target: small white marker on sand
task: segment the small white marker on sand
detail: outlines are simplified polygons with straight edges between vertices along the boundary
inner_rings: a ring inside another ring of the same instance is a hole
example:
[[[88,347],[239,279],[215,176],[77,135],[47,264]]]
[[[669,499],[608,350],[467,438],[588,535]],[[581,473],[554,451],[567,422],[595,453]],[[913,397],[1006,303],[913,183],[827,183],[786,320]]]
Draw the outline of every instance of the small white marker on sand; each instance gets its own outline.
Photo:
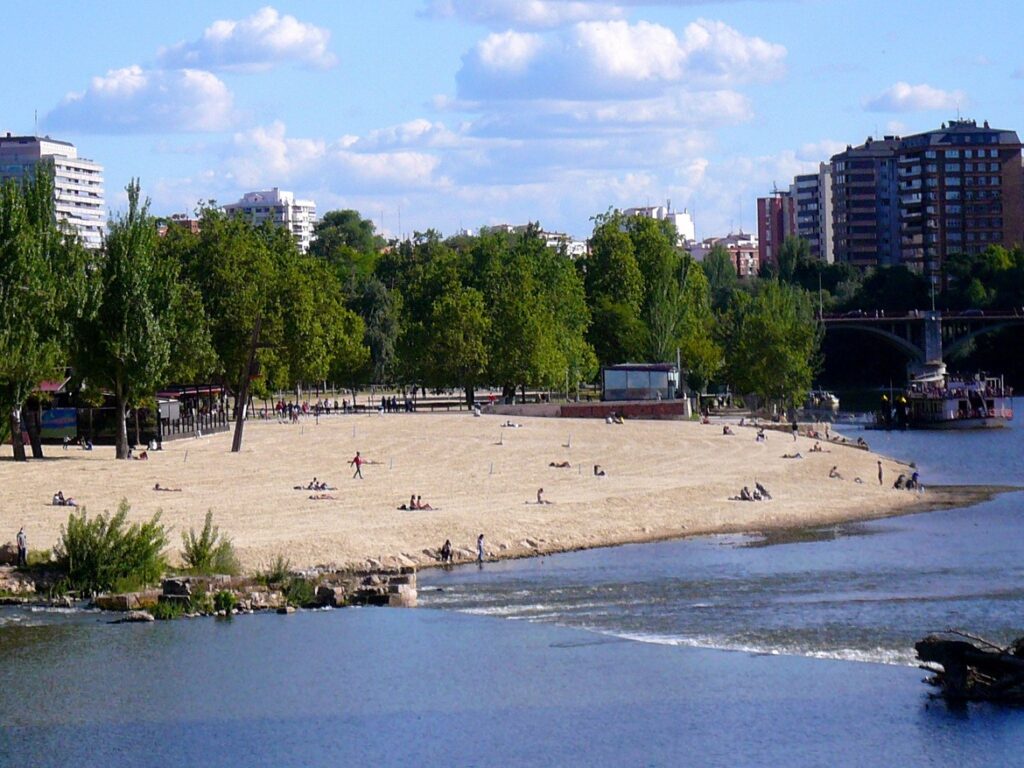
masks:
[[[184,456],[184,458],[183,463],[187,463],[188,454],[188,450],[186,449]]]

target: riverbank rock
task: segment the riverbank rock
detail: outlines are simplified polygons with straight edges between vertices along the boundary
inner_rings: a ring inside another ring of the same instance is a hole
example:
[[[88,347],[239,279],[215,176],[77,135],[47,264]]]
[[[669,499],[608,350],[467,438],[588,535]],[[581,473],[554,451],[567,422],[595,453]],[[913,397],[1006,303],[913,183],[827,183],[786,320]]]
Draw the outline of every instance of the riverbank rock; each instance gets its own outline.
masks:
[[[154,616],[147,611],[141,610],[133,610],[126,613],[126,614],[121,620],[123,623],[128,623],[155,622]]]
[[[161,590],[144,590],[146,591],[107,595],[98,595],[93,598],[93,604],[103,610],[124,612],[140,610],[153,607],[158,603],[162,594]]]
[[[162,591],[165,596],[171,596],[190,597],[192,594],[191,581],[189,578],[178,577],[172,578],[164,579],[162,583]]]
[[[295,613],[296,610],[294,606],[287,605],[289,606],[282,606],[277,609],[277,613],[283,615]]]
[[[11,567],[0,567],[0,592],[16,594],[33,594],[37,592],[36,586],[33,578],[26,574],[20,572]]]
[[[0,565],[14,566],[18,563],[17,554],[17,548],[15,544],[11,542],[8,542],[0,546]]]
[[[345,587],[332,585],[322,585],[317,588],[316,595],[316,601],[318,605],[329,607],[343,607],[347,601],[347,595]]]

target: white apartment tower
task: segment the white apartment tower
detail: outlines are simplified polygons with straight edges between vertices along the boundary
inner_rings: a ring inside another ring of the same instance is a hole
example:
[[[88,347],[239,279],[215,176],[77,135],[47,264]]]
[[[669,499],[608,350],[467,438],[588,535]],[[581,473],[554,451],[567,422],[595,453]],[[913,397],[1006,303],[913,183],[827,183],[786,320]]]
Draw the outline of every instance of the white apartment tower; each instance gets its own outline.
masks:
[[[276,188],[268,190],[245,193],[239,202],[224,206],[224,211],[230,215],[244,217],[257,226],[268,220],[279,226],[285,227],[290,230],[303,253],[308,252],[312,240],[316,214],[315,202],[310,200],[295,200],[293,192],[283,191]]]
[[[46,164],[53,168],[56,217],[81,239],[86,247],[96,249],[101,248],[107,217],[104,195],[103,165],[80,157],[74,145],[47,137],[17,136],[7,133],[0,136],[0,180],[13,179],[20,180],[33,173],[39,165]]]
[[[622,212],[627,217],[637,216],[659,220],[666,220],[671,221],[675,228],[677,235],[677,245],[682,246],[695,241],[695,225],[692,217],[686,209],[681,212],[672,210],[671,201],[666,201],[666,206],[653,206],[629,208]]]

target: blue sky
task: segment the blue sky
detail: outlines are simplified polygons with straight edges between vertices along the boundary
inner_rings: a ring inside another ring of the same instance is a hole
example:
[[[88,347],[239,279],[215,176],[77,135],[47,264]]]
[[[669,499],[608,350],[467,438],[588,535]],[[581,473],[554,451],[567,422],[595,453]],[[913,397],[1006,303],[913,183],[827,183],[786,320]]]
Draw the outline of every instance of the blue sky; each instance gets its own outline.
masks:
[[[692,210],[700,237],[755,227],[754,199],[868,135],[925,131],[958,114],[1024,132],[1024,49],[1020,44],[1020,0],[967,4],[957,0],[754,0],[727,2],[612,0],[324,0],[314,3],[179,2],[148,3],[109,1],[43,3],[0,20],[6,71],[0,95],[0,130],[31,134],[37,112],[40,132],[76,143],[81,154],[105,164],[108,206],[118,209],[128,179],[138,176],[156,214],[191,211],[200,200],[233,201],[246,191],[277,186],[317,200],[319,211],[353,207],[391,234],[539,220],[544,227],[586,237],[596,212],[672,200],[674,208]]]

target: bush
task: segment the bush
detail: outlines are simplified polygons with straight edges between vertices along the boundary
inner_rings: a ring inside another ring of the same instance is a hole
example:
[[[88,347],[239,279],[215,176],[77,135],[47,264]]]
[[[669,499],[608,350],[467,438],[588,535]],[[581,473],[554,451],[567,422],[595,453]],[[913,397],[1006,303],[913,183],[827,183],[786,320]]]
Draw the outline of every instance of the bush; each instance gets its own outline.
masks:
[[[219,574],[236,575],[241,571],[231,539],[220,533],[219,528],[212,525],[212,511],[207,511],[203,528],[198,537],[193,528],[186,534],[182,534],[183,545],[182,558],[190,572],[198,574]]]
[[[220,590],[214,594],[213,601],[213,606],[216,611],[225,611],[229,614],[233,610],[237,603],[234,593],[228,590]]]
[[[284,594],[287,604],[298,607],[303,607],[312,604],[315,598],[315,591],[314,586],[309,580],[299,577],[295,577],[288,580],[284,590]]]
[[[89,521],[85,509],[70,514],[66,526],[61,527],[61,539],[54,551],[58,565],[66,574],[66,588],[90,595],[107,590],[131,590],[158,581],[167,565],[163,551],[169,542],[158,511],[149,522],[127,524],[127,516],[131,506],[123,499],[112,517],[101,513]]]
[[[160,601],[149,610],[156,620],[169,620],[179,618],[185,614],[187,606],[185,601],[172,600],[172,601]]]
[[[260,576],[261,580],[268,585],[282,583],[288,578],[291,568],[290,560],[286,558],[282,555],[278,555],[271,563],[267,571]]]

